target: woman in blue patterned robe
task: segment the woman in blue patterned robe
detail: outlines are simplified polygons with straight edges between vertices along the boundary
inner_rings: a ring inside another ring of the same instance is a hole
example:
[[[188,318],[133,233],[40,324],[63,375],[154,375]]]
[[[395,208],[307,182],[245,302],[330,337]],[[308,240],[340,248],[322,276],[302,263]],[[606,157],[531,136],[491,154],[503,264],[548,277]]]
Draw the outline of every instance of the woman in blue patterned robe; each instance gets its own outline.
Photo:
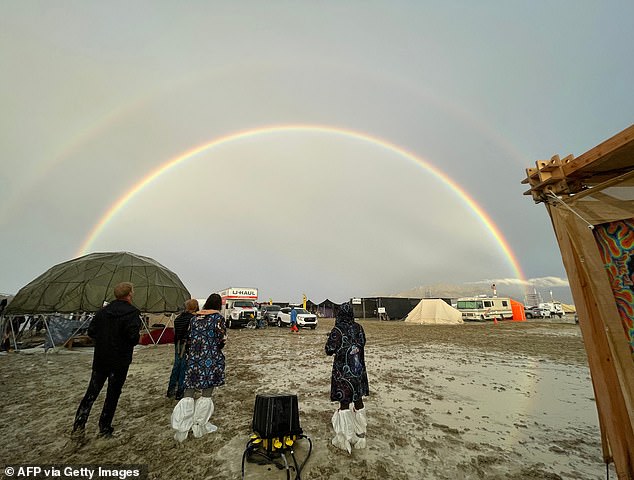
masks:
[[[351,451],[351,446],[358,448],[364,448],[366,444],[365,437],[367,421],[365,408],[362,397],[369,395],[369,388],[364,356],[364,350],[366,339],[363,327],[354,321],[353,309],[351,303],[344,303],[337,314],[334,327],[330,333],[325,346],[326,355],[334,355],[331,379],[331,400],[339,402],[339,408],[333,416],[332,422],[336,435],[332,442],[337,447]],[[350,407],[352,402],[354,406],[351,411]]]
[[[172,428],[176,431],[174,438],[181,442],[186,440],[190,428],[196,438],[201,437],[205,434],[215,432],[218,428],[208,421],[214,411],[214,405],[211,397],[214,388],[225,384],[225,358],[222,351],[226,341],[226,329],[224,317],[220,313],[222,302],[221,297],[217,294],[212,294],[207,300],[203,308],[191,319],[189,329],[189,345],[187,353],[184,387],[184,397],[176,406],[172,414]],[[197,389],[202,391],[201,397],[194,400],[194,394]]]
[[[189,345],[187,353],[187,364],[184,384],[185,390],[204,390],[223,385],[225,381],[225,358],[222,350],[226,340],[226,329],[224,317],[217,310],[204,308],[195,315],[190,321],[189,340]]]

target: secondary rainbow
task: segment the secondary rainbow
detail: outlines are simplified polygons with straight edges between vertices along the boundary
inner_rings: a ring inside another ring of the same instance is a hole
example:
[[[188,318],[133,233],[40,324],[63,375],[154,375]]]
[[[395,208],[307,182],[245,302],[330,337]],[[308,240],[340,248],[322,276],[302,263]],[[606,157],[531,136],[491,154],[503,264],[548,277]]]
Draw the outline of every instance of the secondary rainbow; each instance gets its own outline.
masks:
[[[401,156],[418,164],[449,187],[476,215],[493,236],[505,255],[518,279],[525,280],[523,272],[517,259],[501,231],[488,215],[463,188],[437,167],[403,148],[383,139],[360,132],[343,128],[320,125],[275,125],[240,131],[224,136],[193,148],[169,160],[143,178],[119,198],[110,206],[91,230],[78,251],[78,257],[90,252],[91,246],[108,224],[126,204],[146,187],[159,177],[200,154],[219,146],[241,141],[246,139],[278,133],[321,133],[342,136],[359,140],[378,146]]]

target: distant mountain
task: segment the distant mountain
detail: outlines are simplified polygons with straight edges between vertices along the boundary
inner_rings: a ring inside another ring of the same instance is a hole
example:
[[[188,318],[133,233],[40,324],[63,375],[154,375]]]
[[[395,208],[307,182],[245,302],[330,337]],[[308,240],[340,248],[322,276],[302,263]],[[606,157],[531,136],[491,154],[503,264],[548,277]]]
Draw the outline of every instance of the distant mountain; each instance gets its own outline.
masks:
[[[444,284],[440,283],[438,284],[418,286],[398,293],[382,293],[376,294],[376,296],[409,298],[434,298],[438,297],[447,298],[457,298],[467,296],[490,294],[491,290],[479,284]],[[502,293],[498,291],[498,296]]]
[[[489,285],[481,283],[451,284],[437,283],[439,284],[426,285],[415,287],[395,294],[391,293],[387,294],[377,294],[377,296],[420,298],[454,298],[482,295],[491,295],[492,291]],[[525,287],[508,285],[498,285],[497,292],[498,296],[507,296],[521,302],[525,302]],[[571,294],[569,288],[560,288],[552,287],[553,298],[558,301],[569,304],[573,303]],[[541,294],[545,301],[551,301],[547,291]]]

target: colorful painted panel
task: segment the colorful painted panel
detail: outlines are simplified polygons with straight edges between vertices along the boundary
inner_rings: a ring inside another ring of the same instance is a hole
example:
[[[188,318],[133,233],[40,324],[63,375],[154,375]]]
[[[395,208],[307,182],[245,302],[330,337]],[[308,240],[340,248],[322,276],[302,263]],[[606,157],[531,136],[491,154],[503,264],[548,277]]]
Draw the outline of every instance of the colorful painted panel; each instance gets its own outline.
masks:
[[[594,233],[604,265],[608,274],[618,310],[632,351],[634,352],[634,218],[595,226]]]

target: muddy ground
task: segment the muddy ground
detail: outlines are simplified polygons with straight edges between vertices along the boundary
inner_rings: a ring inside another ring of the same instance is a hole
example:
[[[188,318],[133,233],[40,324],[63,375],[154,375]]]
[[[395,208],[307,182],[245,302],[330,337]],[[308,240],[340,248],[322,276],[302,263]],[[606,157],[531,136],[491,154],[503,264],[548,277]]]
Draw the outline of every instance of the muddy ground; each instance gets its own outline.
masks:
[[[262,330],[231,330],[225,351],[227,360],[227,384],[214,393],[215,412],[212,418],[219,430],[200,439],[188,438],[182,445],[174,442],[169,420],[175,402],[164,397],[173,357],[173,345],[137,347],[114,421],[115,438],[102,440],[95,435],[104,392],[97,401],[88,424],[88,442],[79,446],[69,439],[73,416],[89,380],[92,355],[90,349],[46,354],[11,353],[0,357],[1,464],[147,465],[150,479],[235,479],[241,477],[241,457],[250,434],[255,394],[288,392],[298,395],[301,426],[314,445],[300,477],[307,479],[605,479],[595,403],[579,327],[573,323],[536,322],[472,323],[455,326],[429,326],[362,320],[367,336],[366,359],[372,395],[365,400],[368,413],[368,448],[348,454],[331,447],[331,416],[336,407],[329,399],[331,359],[322,353],[326,337],[334,320],[321,318],[318,328],[295,335],[273,326]],[[246,464],[246,479],[286,479],[286,472],[272,465]],[[299,463],[307,456],[309,442],[298,440],[295,453]]]

